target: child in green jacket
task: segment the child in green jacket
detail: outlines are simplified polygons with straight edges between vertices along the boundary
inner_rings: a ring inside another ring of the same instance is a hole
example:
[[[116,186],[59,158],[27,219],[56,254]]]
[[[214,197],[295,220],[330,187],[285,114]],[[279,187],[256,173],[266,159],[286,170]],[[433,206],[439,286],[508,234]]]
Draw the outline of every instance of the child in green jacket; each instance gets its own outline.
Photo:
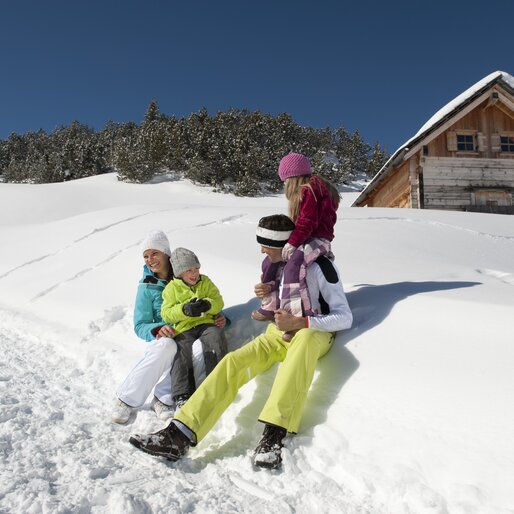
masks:
[[[177,248],[172,252],[170,260],[175,278],[169,282],[163,292],[163,300],[161,311],[163,321],[172,324],[177,332],[174,338],[177,345],[177,351],[171,370],[173,398],[177,409],[193,394],[197,385],[194,380],[192,357],[192,348],[195,341],[200,340],[203,348],[206,376],[210,373],[227,352],[227,343],[223,331],[215,325],[215,319],[222,309],[224,305],[222,297],[218,289],[206,275],[200,274],[200,263],[196,255],[190,250],[183,248]]]

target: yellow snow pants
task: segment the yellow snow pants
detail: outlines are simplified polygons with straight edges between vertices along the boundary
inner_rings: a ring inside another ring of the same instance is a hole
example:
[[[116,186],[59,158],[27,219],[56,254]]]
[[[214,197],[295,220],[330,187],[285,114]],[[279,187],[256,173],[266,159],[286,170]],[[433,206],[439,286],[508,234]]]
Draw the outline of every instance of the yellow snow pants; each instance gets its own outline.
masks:
[[[267,370],[278,362],[283,362],[279,368],[269,397],[259,416],[260,421],[285,428],[289,432],[296,433],[300,423],[307,394],[311,384],[318,359],[330,350],[334,337],[333,333],[319,331],[307,328],[299,330],[289,343],[282,340],[283,332],[277,329],[276,324],[270,323],[266,332],[239,349],[228,354],[221,360],[187,402],[176,414],[175,419],[181,422],[194,432],[197,442],[201,441],[234,399],[239,389],[251,379]]]

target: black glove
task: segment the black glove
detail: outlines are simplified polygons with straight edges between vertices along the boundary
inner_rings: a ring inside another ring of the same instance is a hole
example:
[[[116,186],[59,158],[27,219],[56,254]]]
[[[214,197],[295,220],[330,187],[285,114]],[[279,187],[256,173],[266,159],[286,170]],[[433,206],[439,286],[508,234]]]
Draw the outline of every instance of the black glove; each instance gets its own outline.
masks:
[[[194,298],[183,306],[183,311],[186,316],[191,317],[196,317],[201,316],[201,314],[208,311],[211,307],[211,303],[204,299]]]

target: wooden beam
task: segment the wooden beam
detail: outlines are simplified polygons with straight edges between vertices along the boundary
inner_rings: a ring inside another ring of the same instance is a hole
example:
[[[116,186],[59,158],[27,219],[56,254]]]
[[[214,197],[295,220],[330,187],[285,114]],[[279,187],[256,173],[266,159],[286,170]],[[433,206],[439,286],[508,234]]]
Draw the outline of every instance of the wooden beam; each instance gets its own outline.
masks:
[[[411,192],[411,208],[419,208],[419,186],[417,172],[417,158],[412,158],[409,162],[409,169]]]
[[[506,115],[513,119],[514,119],[514,112],[511,110],[505,105],[500,102],[496,104],[496,107],[502,112]]]
[[[490,96],[488,103],[484,106],[483,110],[485,110],[490,107],[494,106],[498,101],[500,99],[497,97],[493,97],[491,94],[491,98]]]
[[[502,93],[500,92],[498,92],[499,100],[509,107],[514,113],[514,102],[509,98]]]

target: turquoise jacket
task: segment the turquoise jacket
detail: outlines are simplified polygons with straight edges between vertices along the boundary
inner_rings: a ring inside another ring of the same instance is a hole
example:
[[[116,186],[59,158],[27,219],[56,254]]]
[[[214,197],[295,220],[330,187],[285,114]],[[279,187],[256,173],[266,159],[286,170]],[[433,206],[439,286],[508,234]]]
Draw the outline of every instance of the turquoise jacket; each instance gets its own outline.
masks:
[[[199,281],[193,286],[189,286],[179,278],[175,278],[169,282],[163,293],[163,301],[161,309],[162,319],[169,324],[173,324],[178,333],[184,332],[200,324],[209,323],[213,324],[216,315],[220,313],[224,305],[222,297],[218,289],[210,279],[205,275],[200,275]],[[211,308],[201,316],[197,317],[188,317],[183,312],[183,306],[193,298],[205,299],[210,302]]]
[[[158,278],[153,274],[145,264],[142,278],[139,282],[135,301],[134,314],[134,330],[138,337],[148,342],[154,340],[155,336],[152,334],[152,330],[166,324],[161,317],[162,295],[163,291],[167,285],[167,281]]]

